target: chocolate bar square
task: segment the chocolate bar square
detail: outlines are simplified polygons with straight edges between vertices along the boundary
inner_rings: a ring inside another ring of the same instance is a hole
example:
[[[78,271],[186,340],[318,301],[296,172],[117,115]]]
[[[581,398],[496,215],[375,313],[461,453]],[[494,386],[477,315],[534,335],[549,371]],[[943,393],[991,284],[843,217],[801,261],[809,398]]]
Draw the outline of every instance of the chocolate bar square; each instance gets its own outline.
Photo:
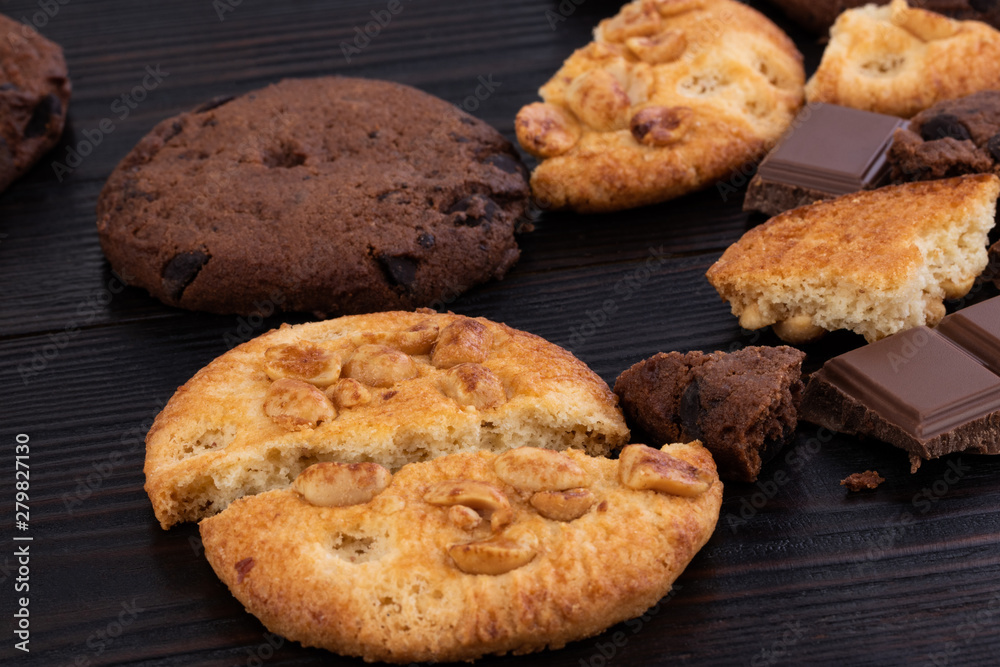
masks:
[[[883,185],[887,181],[889,168],[886,162],[886,154],[896,128],[905,126],[907,121],[899,118],[825,103],[814,103],[803,108],[782,140],[763,160],[749,186],[743,207],[745,211],[759,211],[771,216],[813,202]]]
[[[979,361],[993,372],[1000,375],[1000,298],[994,298],[966,308],[944,318],[938,326],[937,331],[975,356]]]
[[[958,451],[992,454],[1000,453],[1000,296],[946,317],[936,330],[922,327],[907,330],[833,358],[809,378],[802,402],[800,418],[844,433],[874,437],[909,451],[912,471],[917,469],[922,461]]]

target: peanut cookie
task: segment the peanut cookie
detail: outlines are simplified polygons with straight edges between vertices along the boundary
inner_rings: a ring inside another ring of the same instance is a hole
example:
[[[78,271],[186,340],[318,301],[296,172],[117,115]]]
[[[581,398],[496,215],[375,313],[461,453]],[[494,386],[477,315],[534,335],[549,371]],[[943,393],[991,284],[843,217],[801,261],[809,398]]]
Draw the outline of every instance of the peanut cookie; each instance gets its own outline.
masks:
[[[61,48],[56,44],[44,38],[28,25],[0,15],[0,191],[5,189],[57,143],[63,131],[71,88],[66,65]]]
[[[524,447],[498,455],[491,452],[461,453],[405,466],[394,475],[376,465],[320,463],[302,471],[291,487],[243,499],[199,525],[207,557],[217,574],[239,600],[272,631],[299,642],[371,661],[394,662],[471,660],[487,654],[524,653],[560,647],[638,615],[662,598],[713,532],[721,508],[722,489],[710,454],[698,442],[653,448],[642,445],[625,446],[619,460]]]
[[[1000,179],[993,175],[970,175],[949,179],[902,184],[847,195],[787,211],[748,232],[707,271],[707,276],[745,328],[756,329],[771,325],[781,338],[793,344],[813,340],[826,330],[849,329],[872,341],[915,326],[936,324],[945,315],[944,299],[965,296],[987,264],[988,232],[993,226]]]
[[[929,11],[909,7],[905,0],[894,0],[886,6],[869,5],[843,12],[832,27],[830,40],[818,69],[805,87],[808,102],[825,102],[908,118],[942,100],[957,98],[980,90],[1000,88],[1000,70],[995,66],[1000,58],[1000,32],[986,24],[976,21],[957,21]]]
[[[792,20],[811,31],[825,34],[836,19],[843,11],[869,4],[883,5],[888,4],[890,0],[767,0],[770,4],[780,7]],[[956,19],[981,21],[1000,28],[1000,3],[995,0],[915,0],[914,5],[924,9],[942,14]]]
[[[285,81],[231,100],[219,99],[161,123],[117,166],[100,196],[97,209],[101,245],[113,268],[169,305],[222,313],[251,313],[267,304],[288,311],[314,312],[320,316],[426,306],[492,278],[501,278],[520,256],[513,232],[524,212],[529,194],[525,171],[511,145],[493,128],[445,102],[408,86],[382,81],[332,77]]]
[[[361,315],[273,330],[218,357],[180,388],[156,419],[146,439],[146,489],[162,527],[210,516],[240,497],[287,486],[304,469],[320,460],[350,463],[375,462],[393,471],[406,464],[460,451],[505,449],[525,445],[560,449],[572,447],[603,455],[627,441],[628,432],[613,393],[597,375],[565,350],[538,337],[484,319],[421,311]]]
[[[526,150],[542,160],[530,179],[535,197],[545,206],[587,212],[611,211],[664,201],[694,191],[723,178],[739,166],[760,159],[788,126],[802,102],[804,75],[801,56],[789,38],[760,13],[734,0],[636,0],[596,27],[594,42],[570,55],[561,69],[539,91],[544,101],[523,107],[516,117],[517,139]]]

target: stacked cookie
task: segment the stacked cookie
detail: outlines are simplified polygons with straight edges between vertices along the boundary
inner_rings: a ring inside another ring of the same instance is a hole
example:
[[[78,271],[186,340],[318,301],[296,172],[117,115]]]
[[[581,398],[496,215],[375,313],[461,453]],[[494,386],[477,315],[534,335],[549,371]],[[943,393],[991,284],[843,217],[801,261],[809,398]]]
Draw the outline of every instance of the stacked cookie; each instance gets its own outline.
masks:
[[[180,388],[156,420],[147,437],[146,488],[162,527],[199,519],[207,558],[234,595],[272,630],[311,646],[387,662],[472,659],[488,653],[522,653],[565,644],[637,615],[661,598],[715,529],[723,493],[711,454],[698,443],[624,447],[617,461],[602,456],[626,443],[629,433],[608,387],[573,355],[537,337],[487,320],[426,311],[361,315],[278,329],[222,355]]]

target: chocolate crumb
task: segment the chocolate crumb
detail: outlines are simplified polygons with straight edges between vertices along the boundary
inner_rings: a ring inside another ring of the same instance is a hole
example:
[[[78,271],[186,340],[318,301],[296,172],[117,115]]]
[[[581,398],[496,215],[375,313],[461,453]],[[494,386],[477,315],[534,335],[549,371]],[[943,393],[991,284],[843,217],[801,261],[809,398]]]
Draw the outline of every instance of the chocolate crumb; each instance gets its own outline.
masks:
[[[253,568],[255,564],[254,558],[250,557],[239,561],[235,564],[235,568],[238,574],[237,579],[237,583],[242,583],[245,578]]]
[[[879,475],[877,471],[868,470],[866,471],[852,474],[840,481],[840,485],[845,486],[850,492],[858,492],[864,490],[872,490],[877,488],[885,479]]]

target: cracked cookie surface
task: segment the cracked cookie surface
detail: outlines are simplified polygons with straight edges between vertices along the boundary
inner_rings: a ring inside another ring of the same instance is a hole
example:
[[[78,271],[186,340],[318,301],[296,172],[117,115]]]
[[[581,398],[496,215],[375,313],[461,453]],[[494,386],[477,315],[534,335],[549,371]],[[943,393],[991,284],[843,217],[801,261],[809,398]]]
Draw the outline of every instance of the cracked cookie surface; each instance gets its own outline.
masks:
[[[270,309],[309,312],[327,316],[424,306],[449,300],[485,280],[502,277],[520,256],[513,232],[525,212],[529,193],[525,169],[511,146],[495,129],[442,100],[408,86],[384,81],[332,77],[287,80],[236,98],[220,98],[160,123],[119,163],[102,192],[96,209],[102,247],[114,269],[167,304],[195,310],[247,314]]]
[[[146,489],[162,527],[215,514],[239,497],[288,486],[302,470],[317,462],[376,463],[394,472],[404,465],[460,451],[502,451],[525,444],[553,449],[580,448],[592,454],[605,454],[627,442],[628,432],[613,393],[600,378],[569,352],[536,336],[488,320],[426,311],[351,316],[273,330],[218,357],[181,387],[158,416],[146,439]]]
[[[517,137],[523,148],[541,160],[530,179],[534,195],[542,207],[590,212],[612,211],[665,201],[720,181],[742,165],[758,161],[788,126],[802,102],[804,77],[801,56],[788,36],[757,11],[731,0],[635,0],[597,26],[593,42],[573,53],[539,92],[544,101],[523,107],[516,118]]]

